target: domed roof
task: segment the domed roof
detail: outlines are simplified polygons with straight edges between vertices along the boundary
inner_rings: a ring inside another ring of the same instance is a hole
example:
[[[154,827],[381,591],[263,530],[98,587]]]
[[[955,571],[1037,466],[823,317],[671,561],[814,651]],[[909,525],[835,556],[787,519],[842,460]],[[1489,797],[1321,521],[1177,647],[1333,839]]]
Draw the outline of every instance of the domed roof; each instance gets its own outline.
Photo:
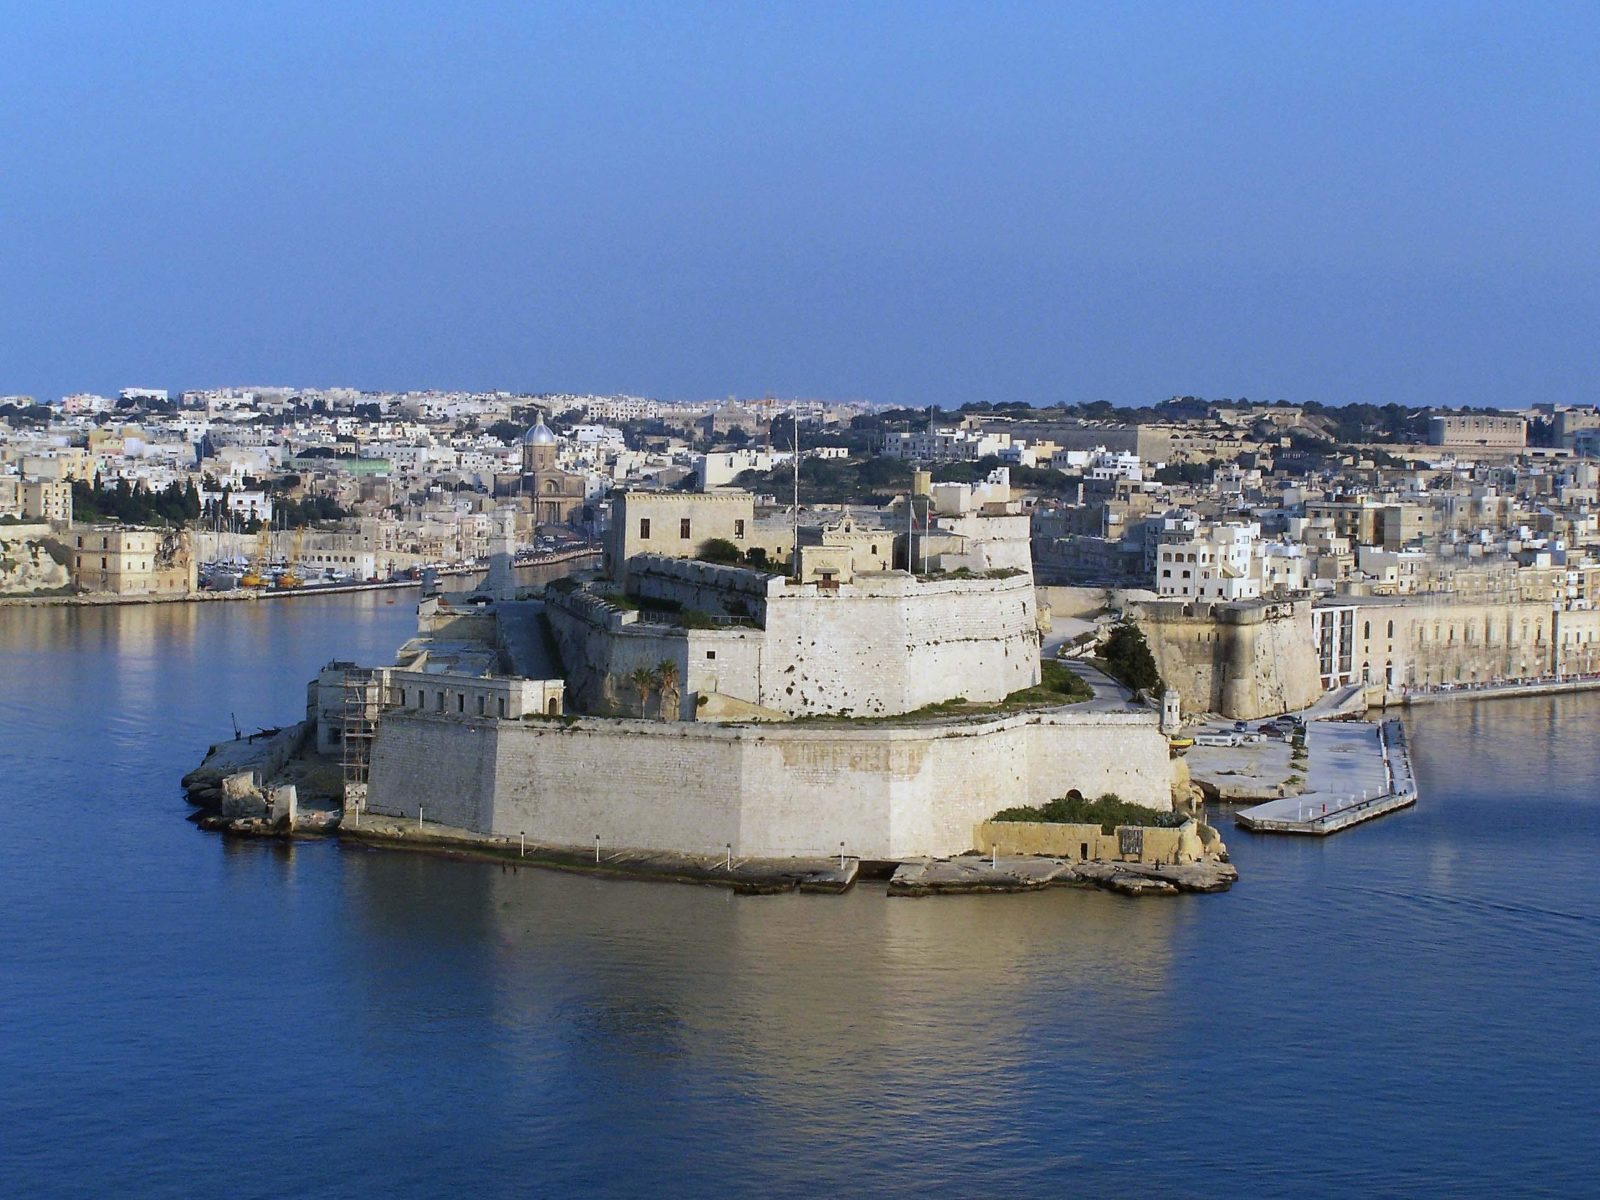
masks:
[[[548,428],[544,422],[542,411],[539,411],[535,425],[528,429],[521,440],[523,445],[557,445],[556,435]]]

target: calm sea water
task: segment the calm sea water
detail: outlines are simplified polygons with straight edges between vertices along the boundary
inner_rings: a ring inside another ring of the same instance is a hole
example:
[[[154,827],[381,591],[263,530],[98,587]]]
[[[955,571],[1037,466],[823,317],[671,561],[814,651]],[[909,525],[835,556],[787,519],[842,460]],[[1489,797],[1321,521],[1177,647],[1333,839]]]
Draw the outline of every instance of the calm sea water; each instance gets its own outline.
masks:
[[[1418,808],[1325,841],[1229,837],[1244,880],[1228,895],[1136,902],[1091,891],[889,902],[879,886],[834,897],[739,898],[697,887],[613,882],[318,844],[235,844],[191,827],[176,781],[236,716],[246,729],[295,717],[314,669],[335,656],[381,662],[412,627],[410,600],[363,596],[272,603],[0,612],[0,1196],[335,1196],[773,1194],[803,1187],[869,1195],[1574,1195],[1600,1192],[1600,888],[1600,697],[1432,707],[1407,718],[1424,800]]]

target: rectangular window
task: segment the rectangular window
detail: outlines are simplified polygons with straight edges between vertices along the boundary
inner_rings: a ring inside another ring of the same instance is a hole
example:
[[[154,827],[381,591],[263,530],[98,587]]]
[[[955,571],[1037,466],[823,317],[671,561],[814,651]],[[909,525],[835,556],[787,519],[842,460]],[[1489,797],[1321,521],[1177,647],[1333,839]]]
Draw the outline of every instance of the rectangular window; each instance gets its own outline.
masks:
[[[464,694],[458,694],[457,698],[458,702],[458,712],[464,713],[465,709],[465,698]]]
[[[706,653],[706,660],[715,660],[716,656],[716,652],[712,650],[708,650]]]
[[[649,518],[641,518],[639,525],[639,535],[641,539],[648,539],[650,536],[651,523]]]
[[[691,520],[683,517],[680,521],[680,538],[688,540],[691,536]]]
[[[441,691],[436,694],[436,712],[443,713],[445,709],[445,693]]]
[[[506,699],[502,697],[497,699],[496,703],[497,707],[497,716],[503,719],[506,715]]]
[[[736,519],[734,523],[734,535],[736,539],[743,539],[745,536],[745,521],[742,519]]]
[[[477,710],[477,715],[482,716],[486,714],[486,697],[482,695],[478,695],[476,704]]]

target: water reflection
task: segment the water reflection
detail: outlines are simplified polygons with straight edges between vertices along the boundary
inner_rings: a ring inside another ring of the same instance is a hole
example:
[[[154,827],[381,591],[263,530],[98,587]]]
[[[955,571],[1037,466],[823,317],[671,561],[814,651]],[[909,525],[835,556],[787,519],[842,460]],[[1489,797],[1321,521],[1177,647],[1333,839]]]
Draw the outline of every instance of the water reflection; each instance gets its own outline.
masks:
[[[383,660],[413,627],[410,606],[380,596],[107,610],[0,610],[0,780],[7,830],[0,996],[8,1026],[0,1048],[0,1110],[17,1194],[52,1194],[69,1178],[85,1193],[210,1194],[497,1195],[667,1191],[766,1194],[780,1186],[938,1194],[1049,1191],[1489,1195],[1527,1191],[1530,1169],[1555,1194],[1587,1189],[1600,1029],[1593,1021],[1600,896],[1587,882],[1600,850],[1600,696],[1428,706],[1406,714],[1424,800],[1410,811],[1325,841],[1230,837],[1243,880],[1229,895],[1140,902],[1093,892],[891,902],[873,887],[842,897],[738,898],[712,889],[629,883],[337,846],[224,841],[188,826],[176,781],[237,709],[241,725],[276,723],[300,711],[305,680],[329,657]],[[1339,1130],[1341,1153],[1307,1156],[1302,1139],[1261,1137],[1259,1130]],[[338,1154],[286,1153],[265,1128],[339,1144]],[[1227,1114],[1198,1129],[1200,1104]]]

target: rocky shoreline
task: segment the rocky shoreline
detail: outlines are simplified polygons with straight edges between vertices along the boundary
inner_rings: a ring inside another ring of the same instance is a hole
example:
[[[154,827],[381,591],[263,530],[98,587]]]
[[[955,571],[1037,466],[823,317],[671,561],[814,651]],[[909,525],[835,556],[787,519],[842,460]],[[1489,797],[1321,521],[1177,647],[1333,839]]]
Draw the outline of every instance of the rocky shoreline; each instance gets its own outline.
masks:
[[[948,894],[1032,892],[1060,886],[1098,888],[1129,896],[1170,896],[1182,893],[1213,893],[1229,890],[1238,877],[1237,869],[1223,860],[1206,860],[1192,863],[1156,865],[1132,862],[1078,861],[1036,856],[996,856],[969,855],[951,859],[918,860],[900,865],[889,882],[889,895],[913,897]]]

